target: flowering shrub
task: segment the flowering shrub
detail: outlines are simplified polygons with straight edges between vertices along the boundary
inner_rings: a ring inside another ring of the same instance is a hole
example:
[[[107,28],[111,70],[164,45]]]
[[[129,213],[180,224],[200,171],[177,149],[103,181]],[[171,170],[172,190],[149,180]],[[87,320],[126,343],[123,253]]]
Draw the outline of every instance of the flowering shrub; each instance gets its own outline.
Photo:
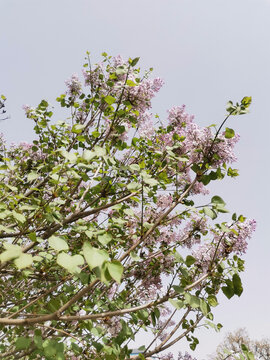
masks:
[[[0,292],[0,359],[127,359],[131,353],[129,343],[141,329],[152,333],[152,338],[138,358],[143,359],[153,355],[172,360],[172,355],[161,353],[185,337],[193,350],[199,342],[194,333],[198,324],[220,328],[213,321],[212,307],[218,306],[217,294],[221,291],[229,298],[243,293],[239,273],[244,270],[244,262],[240,256],[247,250],[247,242],[255,228],[255,221],[233,214],[230,222],[215,223],[219,214],[227,213],[224,200],[215,194],[205,205],[195,203],[195,194],[207,195],[209,183],[227,176],[234,177],[239,173],[229,165],[235,160],[234,147],[239,138],[232,129],[223,127],[229,116],[247,113],[252,98],[244,97],[240,104],[228,103],[226,118],[218,129],[213,126],[200,128],[184,107],[174,107],[168,111],[168,120],[163,124],[150,113],[151,101],[163,84],[162,79],[149,79],[150,71],[142,74],[137,66],[138,58],[125,61],[120,56],[113,58],[103,53],[103,62],[92,67],[89,60],[83,68],[84,85],[75,74],[66,83],[68,90],[57,99],[61,107],[71,110],[69,121],[51,122],[53,113],[45,99],[36,107],[24,106],[26,115],[33,123],[37,137],[32,144],[22,143],[8,147],[1,140],[0,235],[0,267],[1,271]],[[177,359],[193,359],[189,354],[179,355]]]

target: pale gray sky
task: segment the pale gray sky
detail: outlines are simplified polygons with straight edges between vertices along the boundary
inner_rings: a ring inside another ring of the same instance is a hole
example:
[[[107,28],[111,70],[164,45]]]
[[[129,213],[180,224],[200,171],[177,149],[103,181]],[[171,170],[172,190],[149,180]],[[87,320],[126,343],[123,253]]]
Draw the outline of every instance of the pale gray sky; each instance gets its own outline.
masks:
[[[21,106],[25,104],[35,105],[44,97],[54,104],[54,100],[64,89],[64,81],[73,73],[80,73],[86,49],[90,51],[94,62],[100,60],[99,54],[104,51],[114,55],[120,54],[126,57],[141,56],[141,67],[154,67],[155,75],[165,79],[165,85],[153,103],[153,112],[165,117],[167,109],[175,105],[186,104],[189,112],[195,114],[198,124],[207,125],[222,121],[227,100],[236,101],[247,95],[252,95],[253,103],[250,115],[231,119],[230,124],[242,137],[237,147],[238,161],[241,176],[235,180],[229,180],[212,186],[213,194],[220,194],[226,201],[229,209],[256,219],[258,223],[257,231],[251,242],[246,259],[247,270],[244,276],[244,294],[239,298],[228,300],[221,295],[220,305],[215,312],[215,320],[225,325],[220,334],[203,330],[197,331],[201,342],[195,353],[200,360],[213,351],[226,332],[245,326],[253,337],[270,336],[270,312],[268,304],[270,299],[269,280],[269,259],[270,243],[268,227],[269,215],[269,156],[270,110],[269,106],[270,78],[270,1],[262,0],[107,0],[101,1],[87,0],[0,0],[1,12],[0,33],[1,55],[1,92],[8,97],[7,106],[11,119],[1,123],[1,130],[10,142],[33,139],[32,124],[24,116]],[[181,342],[174,351],[188,348]]]

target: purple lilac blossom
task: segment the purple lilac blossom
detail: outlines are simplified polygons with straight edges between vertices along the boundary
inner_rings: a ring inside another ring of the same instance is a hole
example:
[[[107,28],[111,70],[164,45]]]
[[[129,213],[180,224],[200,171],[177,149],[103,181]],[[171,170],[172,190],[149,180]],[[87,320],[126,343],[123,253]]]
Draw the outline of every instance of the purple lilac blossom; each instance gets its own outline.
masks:
[[[197,360],[197,359],[192,357],[191,355],[186,352],[185,352],[184,356],[180,351],[178,354],[178,356],[177,360]]]
[[[247,219],[242,223],[239,222],[231,227],[238,233],[230,232],[225,234],[220,230],[212,230],[213,236],[213,241],[210,243],[205,243],[199,246],[192,254],[197,260],[197,264],[201,266],[206,272],[209,267],[215,256],[217,258],[221,258],[225,257],[228,253],[243,254],[246,252],[248,244],[247,240],[251,238],[252,234],[256,228],[256,221]]]
[[[72,97],[80,94],[82,86],[82,85],[80,82],[77,74],[73,74],[70,79],[66,80],[65,83],[67,87],[67,94]]]

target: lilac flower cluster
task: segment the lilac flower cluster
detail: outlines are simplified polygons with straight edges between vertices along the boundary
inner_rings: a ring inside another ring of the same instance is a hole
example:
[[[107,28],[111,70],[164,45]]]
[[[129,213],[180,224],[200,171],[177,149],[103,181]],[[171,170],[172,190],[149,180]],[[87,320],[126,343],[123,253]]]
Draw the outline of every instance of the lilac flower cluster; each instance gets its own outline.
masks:
[[[191,217],[189,221],[185,226],[182,232],[182,239],[181,244],[189,249],[196,244],[200,243],[201,241],[201,234],[205,236],[208,231],[208,229],[207,218],[203,217],[196,213],[192,213]]]
[[[27,117],[29,116],[32,110],[35,110],[28,105],[29,104],[24,104],[22,107],[22,108],[24,111]]]
[[[75,96],[79,95],[81,92],[82,86],[81,82],[80,82],[77,74],[73,74],[70,79],[66,80],[65,83],[67,87],[67,94],[72,97]]]
[[[122,328],[121,319],[122,318],[115,316],[106,321],[105,326],[107,329],[109,334],[113,337],[117,336],[121,330]]]
[[[18,144],[11,144],[10,148],[10,152],[14,154],[14,153],[18,152],[20,155],[20,161],[25,161],[29,159],[37,161],[38,160],[43,160],[46,158],[46,154],[41,151],[42,150],[35,151],[32,149],[34,145],[26,142],[21,142]]]
[[[232,229],[236,230],[237,234],[237,235],[233,232],[228,233],[228,238],[229,244],[232,248],[234,252],[238,254],[242,254],[246,252],[248,244],[247,240],[251,238],[254,231],[255,233],[256,227],[256,221],[253,219],[247,219],[242,223],[236,223],[233,227],[232,225]]]
[[[177,360],[197,360],[197,359],[193,357],[189,354],[186,351],[185,354],[182,354],[180,351],[178,354]],[[169,353],[159,356],[159,359],[162,360],[174,360],[174,357],[172,353]]]
[[[152,138],[155,132],[154,126],[152,118],[152,114],[151,114],[146,111],[144,114],[140,115],[138,122],[138,127],[140,136],[144,138]]]
[[[173,204],[173,199],[171,195],[169,194],[162,194],[157,197],[157,207],[158,207],[163,210],[168,208],[169,207]]]
[[[151,100],[160,89],[164,83],[160,78],[155,78],[157,79],[146,79],[142,81],[139,85],[132,87],[128,87],[126,96],[133,105],[140,113],[144,113],[147,110],[151,108]]]
[[[243,222],[238,222],[231,227],[235,232],[231,231],[232,232],[225,233],[220,230],[212,230],[213,236],[213,240],[210,244],[209,242],[201,244],[196,250],[194,250],[192,255],[197,259],[197,264],[199,265],[206,271],[208,270],[209,266],[213,261],[215,257],[221,259],[225,257],[230,253],[235,253],[240,255],[246,252],[248,244],[248,239],[250,239],[252,235],[256,228],[256,221],[247,219]]]
[[[192,163],[198,163],[202,162],[204,158],[215,154],[215,158],[212,161],[212,166],[217,167],[225,162],[230,163],[236,160],[235,154],[233,152],[233,148],[239,139],[239,135],[236,135],[232,138],[226,138],[224,133],[218,135],[214,143],[213,142],[213,135],[211,129],[208,127],[201,128],[193,122],[194,117],[185,112],[185,105],[181,107],[174,107],[168,111],[168,118],[169,124],[174,128],[171,132],[163,136],[163,140],[166,145],[172,145],[173,141],[173,134],[175,133],[185,138],[181,147],[178,151],[180,155],[188,154]]]
[[[159,359],[162,360],[174,360],[174,357],[172,353],[170,352],[171,353],[164,354],[159,356]]]
[[[168,335],[168,332],[167,332],[169,328],[175,325],[175,321],[171,319],[168,322],[169,316],[170,316],[172,311],[166,306],[162,306],[164,307],[160,308],[160,317],[158,323],[156,327],[157,331],[162,330],[159,336],[160,341],[164,341]]]
[[[112,58],[111,63],[111,68],[104,70],[104,63],[98,63],[94,69],[88,70],[83,69],[83,74],[85,81],[85,85],[91,87],[92,91],[94,90],[105,96],[110,95],[118,99],[122,96],[122,101],[129,100],[135,109],[139,110],[141,115],[151,107],[151,100],[160,89],[164,83],[160,78],[150,79],[144,79],[137,83],[136,79],[138,75],[136,70],[130,67],[127,61],[124,61],[120,55]],[[108,84],[108,79],[113,72],[115,75],[113,87]],[[134,85],[130,86],[127,84],[127,80],[132,81]],[[122,93],[124,88],[124,93]]]
[[[185,352],[184,356],[180,351],[178,354],[178,356],[177,360],[197,360],[197,359],[192,357],[191,355],[186,352]]]

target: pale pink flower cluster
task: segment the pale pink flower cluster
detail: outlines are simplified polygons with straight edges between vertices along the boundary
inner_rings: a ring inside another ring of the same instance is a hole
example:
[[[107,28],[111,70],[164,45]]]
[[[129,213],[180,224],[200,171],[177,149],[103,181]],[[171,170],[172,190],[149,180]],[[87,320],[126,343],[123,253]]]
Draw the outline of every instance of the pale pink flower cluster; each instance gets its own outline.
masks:
[[[31,150],[34,145],[26,142],[19,142],[21,143],[17,144],[12,143],[10,147],[10,151],[13,152],[18,152],[20,156],[20,161],[25,161],[29,159],[34,160],[42,160],[46,158],[46,154],[41,151],[42,150],[35,151]]]
[[[140,289],[140,298],[144,301],[149,301],[149,299],[155,299],[158,294],[160,295],[163,288],[163,285],[161,275],[165,275],[169,273],[175,264],[175,258],[171,255],[165,255],[161,252],[160,252],[152,257],[153,253],[149,252],[146,248],[145,256],[146,254],[146,259],[144,262],[138,263],[138,266],[131,271],[130,276],[134,277],[137,281],[137,289]],[[155,261],[153,265],[153,258]]]
[[[189,354],[186,351],[185,354],[182,354],[180,351],[178,354],[177,360],[197,360],[197,359],[193,357]],[[169,354],[160,355],[158,358],[161,360],[174,360],[174,357],[172,353],[167,353]]]
[[[174,360],[173,354],[171,352],[163,355],[160,355],[159,358],[161,360]]]
[[[164,83],[160,78],[155,78],[157,79],[146,79],[136,86],[127,88],[127,98],[136,109],[140,111],[140,113],[144,113],[147,110],[151,108],[151,100],[160,89]]]
[[[96,66],[93,70],[89,70],[83,69],[82,71],[84,78],[86,87],[87,86],[91,86],[91,88],[92,90],[98,88],[102,87],[102,86],[104,82],[103,77],[104,77],[103,72],[104,68],[103,63],[100,63],[96,65]]]
[[[151,107],[151,100],[160,89],[164,82],[160,78],[152,79],[143,78],[138,84],[137,79],[138,77],[138,71],[129,65],[128,61],[124,61],[120,55],[112,58],[110,64],[109,63],[105,69],[105,64],[104,62],[97,64],[93,69],[89,70],[83,69],[83,74],[86,86],[90,86],[92,92],[96,92],[96,97],[100,96],[103,97],[111,96],[115,98],[115,104],[121,99],[121,103],[127,101],[132,105],[132,109],[139,111],[139,115],[136,115],[138,123],[137,127],[141,137],[149,138],[153,136],[155,132],[153,122],[151,118],[151,114],[146,113]],[[121,134],[120,139],[124,141],[128,139],[127,135],[131,127],[131,122],[122,120],[121,125],[125,126],[125,132]],[[103,118],[105,129],[110,129],[110,119],[109,122]],[[101,107],[106,108],[107,105],[105,100]],[[127,80],[132,81],[134,86],[130,86]],[[112,78],[109,77],[113,74]]]
[[[159,330],[163,329],[164,330],[160,333],[159,338],[162,342],[168,335],[168,333],[167,332],[169,328],[175,325],[175,321],[171,319],[168,323],[168,319],[169,319],[171,313],[172,313],[171,309],[167,306],[164,306],[159,309],[160,311],[160,317],[157,326],[156,325],[157,330]]]
[[[196,213],[192,213],[191,218],[184,228],[182,232],[182,239],[181,243],[182,245],[188,247],[186,248],[191,248],[192,246],[201,242],[201,234],[204,235],[207,233],[208,229],[207,218],[203,217]]]
[[[113,337],[117,336],[121,330],[122,329],[122,325],[120,321],[121,319],[122,318],[116,316],[111,318],[107,321],[106,320],[105,326],[107,329],[109,334]]]
[[[162,289],[162,281],[160,275],[154,275],[150,272],[148,272],[148,276],[144,280],[145,272],[147,271],[147,267],[146,266],[141,270],[143,271],[138,271],[138,270],[133,274],[135,274],[135,278],[140,278],[143,280],[141,284],[136,287],[140,287],[140,298],[141,300],[146,302],[150,300],[154,300],[156,298],[157,294],[160,294],[160,290]]]
[[[177,360],[197,360],[197,359],[192,357],[191,355],[186,352],[185,352],[184,356],[180,351],[178,354],[178,356]]]
[[[171,195],[167,194],[162,194],[157,197],[157,207],[161,208],[163,210],[168,208],[172,205],[173,201],[173,199]]]
[[[256,227],[256,221],[253,219],[247,219],[242,223],[238,223],[235,225],[231,227],[238,232],[238,235],[234,234],[233,232],[229,233],[228,237],[230,244],[233,248],[233,252],[237,253],[238,254],[242,254],[246,252],[248,244],[247,240],[251,238],[254,231],[255,233]]]
[[[72,97],[75,96],[79,95],[81,92],[82,86],[81,82],[80,82],[77,74],[73,74],[69,80],[68,78],[65,82],[65,83],[67,87],[67,94]]]
[[[112,58],[113,66],[116,68],[123,65],[126,65],[126,63],[122,57],[121,55],[118,55]]]
[[[33,109],[28,105],[26,104],[25,103],[22,107],[22,108],[25,112],[26,116],[28,117]]]
[[[108,293],[107,293],[109,300],[112,300],[118,289],[119,285],[117,283],[113,283],[108,290]]]
[[[185,166],[186,167],[183,167],[183,163],[180,162],[179,164],[179,168],[180,170],[178,176],[178,187],[183,188],[184,188],[192,182],[192,178],[190,172],[190,168]],[[209,194],[209,190],[203,184],[203,183],[197,181],[193,186],[190,191],[190,195],[196,195],[198,194],[205,195]]]
[[[161,136],[165,147],[173,145],[173,134],[175,133],[181,137],[184,137],[184,140],[177,151],[177,155],[188,155],[191,163],[199,163],[208,158],[212,160],[212,167],[216,168],[225,162],[228,163],[234,162],[236,159],[235,155],[233,151],[234,145],[239,141],[239,135],[236,135],[232,138],[226,139],[224,133],[218,135],[214,143],[213,144],[214,135],[209,127],[200,128],[197,124],[193,122],[194,117],[185,112],[185,105],[181,107],[174,107],[168,111],[168,120],[173,129],[170,133]],[[213,154],[215,154],[215,159],[211,158]]]
[[[246,252],[248,244],[248,239],[250,239],[252,235],[256,228],[256,221],[247,219],[242,223],[238,222],[230,228],[235,230],[238,234],[236,234],[233,232],[224,233],[220,230],[215,230],[213,237],[213,241],[210,243],[208,242],[200,245],[197,249],[193,251],[192,255],[197,259],[197,264],[201,266],[204,270],[208,269],[210,264],[214,261],[214,257],[220,259],[225,258],[228,254],[233,253],[241,255]]]
[[[151,114],[150,114],[147,112],[144,113],[144,114],[139,117],[138,124],[139,133],[141,137],[146,138],[150,138],[154,135],[155,131],[155,130]]]
[[[145,113],[151,108],[151,100],[160,89],[164,82],[160,78],[150,79],[143,78],[138,84],[135,79],[138,77],[138,71],[129,66],[128,62],[123,60],[122,56],[116,56],[111,59],[111,64],[105,70],[104,63],[98,63],[94,69],[88,70],[83,69],[83,74],[85,81],[85,85],[91,87],[92,91],[95,91],[103,96],[113,96],[116,100],[117,103],[121,96],[122,102],[129,101],[133,107],[133,109],[139,111],[138,122],[139,134],[144,137],[149,137],[153,135],[154,129],[150,114]],[[110,80],[110,85],[108,85],[108,80],[111,73],[114,73],[113,86],[111,86],[112,80]],[[130,86],[125,82],[130,79],[136,85]],[[130,124],[123,124],[126,128],[126,132],[130,129]],[[121,137],[126,140],[124,133]]]

